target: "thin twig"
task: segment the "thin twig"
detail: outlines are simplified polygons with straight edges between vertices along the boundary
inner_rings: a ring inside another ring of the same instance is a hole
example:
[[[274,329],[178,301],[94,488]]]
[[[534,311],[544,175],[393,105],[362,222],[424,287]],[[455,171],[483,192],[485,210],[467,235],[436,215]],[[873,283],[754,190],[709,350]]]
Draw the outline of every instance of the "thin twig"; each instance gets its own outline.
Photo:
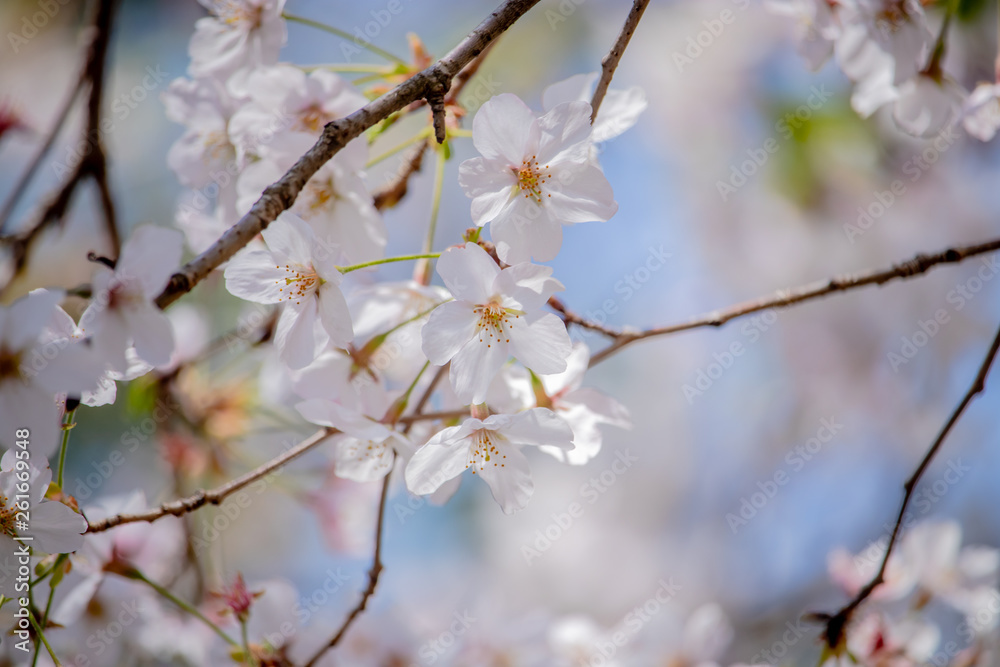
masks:
[[[924,273],[936,265],[961,262],[968,258],[1000,250],[1000,238],[979,244],[952,247],[932,254],[918,254],[913,258],[886,269],[868,270],[815,282],[794,288],[781,290],[769,295],[701,315],[684,322],[638,331],[602,331],[602,327],[589,322],[586,326],[611,336],[613,340],[611,344],[591,357],[590,366],[594,366],[624,347],[636,341],[703,327],[719,327],[733,319],[772,308],[783,308],[838,292],[842,292],[870,285],[882,285],[895,279],[908,279]]]
[[[824,636],[829,648],[836,648],[842,641],[844,632],[853,612],[884,582],[889,559],[900,534],[906,511],[916,485],[940,449],[951,430],[975,396],[984,390],[985,382],[1000,347],[1000,330],[999,328],[973,382],[960,402],[953,411],[916,469],[905,483],[903,500],[878,572],[872,580],[857,593],[850,603],[833,615],[817,615],[827,620]]]
[[[402,161],[395,179],[384,187],[373,193],[374,206],[379,210],[393,207],[407,194],[409,178],[415,173],[420,171],[424,155],[429,145],[429,141],[425,139],[415,146],[411,148]]]
[[[93,24],[94,36],[88,48],[88,55],[78,88],[88,85],[86,116],[81,141],[88,143],[88,149],[72,172],[26,232],[18,236],[3,239],[10,245],[17,272],[21,270],[27,262],[31,245],[49,225],[63,220],[77,188],[84,180],[93,179],[99,190],[104,222],[114,257],[119,253],[120,243],[114,206],[107,180],[108,176],[106,151],[101,138],[101,110],[108,51],[116,0],[98,0]]]
[[[634,0],[633,6],[628,15],[621,31],[611,51],[602,60],[602,73],[592,98],[591,103],[592,108],[591,123],[594,122],[607,91],[614,73],[637,26],[650,0]]]
[[[360,602],[350,612],[332,638],[314,654],[304,667],[313,667],[327,651],[337,645],[354,621],[365,609],[369,600],[374,594],[383,565],[381,559],[382,539],[385,513],[392,470],[396,457],[394,452],[389,471],[383,479],[376,526],[376,536],[372,567],[368,573],[368,584],[362,595]]]
[[[364,611],[369,600],[374,593],[383,567],[381,560],[381,552],[383,528],[391,473],[396,457],[394,452],[390,470],[384,478],[379,505],[376,529],[376,539],[372,566],[368,573],[369,582],[359,602],[349,613],[342,624],[327,643],[314,654],[304,667],[311,667],[330,649],[337,645],[356,618]],[[448,363],[440,367],[420,397],[409,420],[401,419],[400,422],[407,422],[402,433],[407,434],[415,421],[421,417],[422,411],[448,367]],[[431,415],[425,415],[426,420],[434,417]]]
[[[346,117],[327,123],[319,140],[276,182],[267,188],[249,212],[219,238],[212,246],[173,275],[169,283],[155,301],[163,309],[192,288],[223,262],[231,257],[293,204],[298,194],[313,175],[350,141],[372,126],[415,101],[446,92],[453,78],[497,37],[536,4],[539,0],[507,0],[464,39],[447,55],[430,67],[408,79],[386,94]]]
[[[324,428],[285,452],[255,469],[216,488],[207,491],[201,490],[188,497],[164,503],[155,508],[139,513],[113,515],[101,520],[89,523],[88,532],[93,533],[104,531],[122,524],[138,522],[153,522],[167,515],[180,516],[198,509],[207,504],[219,505],[226,497],[275,470],[308,451],[329,437],[339,432],[332,428]]]
[[[86,80],[85,76],[81,75],[77,80],[63,103],[54,125],[48,134],[44,142],[32,159],[29,165],[18,180],[0,213],[0,232],[6,229],[8,221],[20,199],[27,189],[36,172],[57,138],[71,111],[78,95]]]

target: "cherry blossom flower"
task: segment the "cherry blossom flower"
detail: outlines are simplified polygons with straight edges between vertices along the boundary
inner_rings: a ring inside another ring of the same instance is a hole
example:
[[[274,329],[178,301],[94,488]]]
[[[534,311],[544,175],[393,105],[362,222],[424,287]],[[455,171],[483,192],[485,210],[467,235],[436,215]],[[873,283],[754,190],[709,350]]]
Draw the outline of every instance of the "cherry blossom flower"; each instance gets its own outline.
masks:
[[[599,113],[593,124],[591,140],[596,144],[615,138],[634,126],[638,118],[648,105],[644,90],[637,85],[626,90],[609,89],[599,108]],[[598,72],[574,75],[562,81],[550,85],[543,91],[542,98],[543,108],[547,113],[562,103],[575,102],[590,102],[599,76]]]
[[[618,211],[611,187],[600,168],[590,161],[592,142],[590,120],[591,106],[586,102],[571,102],[557,105],[539,118],[516,95],[504,93],[484,103],[473,120],[473,143],[481,155],[460,164],[459,181],[467,196],[472,198],[472,219],[480,226],[490,223],[492,236],[500,259],[508,263],[553,260],[561,246],[563,225],[611,218]]]
[[[61,321],[60,314],[70,319],[57,305],[63,297],[62,292],[39,289],[31,292],[7,307],[0,307],[0,423],[11,425],[11,430],[0,436],[0,444],[10,449],[15,446],[13,424],[28,430],[32,458],[39,463],[53,454],[57,446],[59,412],[55,400],[55,395],[71,392],[77,395],[97,386],[103,365],[95,354],[72,335],[61,335],[52,326]]]
[[[125,374],[129,367],[125,352],[129,345],[134,345],[138,358],[156,367],[170,362],[174,344],[171,325],[165,314],[155,305],[154,300],[166,285],[181,259],[183,238],[180,232],[151,225],[143,225],[135,230],[123,247],[120,256],[113,269],[98,263],[92,279],[94,298],[80,319],[81,330],[88,336],[107,361],[111,369]]]
[[[494,498],[507,515],[525,507],[534,489],[527,460],[519,447],[526,445],[549,445],[568,450],[572,448],[572,432],[568,425],[548,409],[536,408],[513,415],[492,415],[483,420],[472,418],[466,419],[461,425],[446,428],[436,434],[415,452],[405,470],[406,486],[417,495],[431,494],[447,481],[453,479],[469,468],[489,485]]]
[[[387,239],[386,227],[362,178],[362,171],[367,160],[367,149],[363,140],[354,140],[324,164],[309,180],[290,210],[310,224],[319,236],[330,237],[340,249],[334,260],[344,264],[358,263],[383,257]],[[243,212],[248,211],[267,186],[279,179],[315,143],[312,136],[299,133],[290,133],[264,152],[264,157],[248,165],[239,178],[237,210]]]
[[[985,142],[991,141],[1000,125],[1000,84],[983,83],[978,85],[966,101],[962,115],[962,120],[965,130],[974,137]]]
[[[796,20],[795,33],[798,52],[806,61],[809,68],[813,71],[818,71],[827,61],[833,52],[834,42],[840,33],[839,24],[835,19],[832,3],[828,0],[767,0],[763,5],[775,14],[788,16]]]
[[[367,99],[336,73],[320,69],[307,74],[297,67],[282,64],[255,70],[248,78],[246,93],[249,100],[232,117],[229,124],[230,134],[241,156],[263,156],[269,148],[280,147],[289,135],[303,135],[311,143],[320,135],[326,123],[348,115],[366,104]],[[367,145],[363,138],[350,143],[340,152],[353,151],[360,153],[362,167],[367,158]]]
[[[930,137],[938,134],[955,120],[961,109],[967,95],[963,88],[946,75],[936,76],[919,74],[901,85],[898,90],[898,97],[894,103],[893,117],[897,125],[903,130],[912,135],[922,137]]]
[[[228,120],[239,105],[218,81],[209,78],[195,79],[178,78],[171,82],[167,90],[161,95],[167,118],[188,128],[185,132],[171,147],[167,156],[167,164],[177,175],[180,182],[194,188],[203,188],[227,172],[236,159],[236,150],[230,140],[228,132]],[[235,184],[235,175],[229,173],[224,185]]]
[[[190,63],[189,71],[193,77],[213,76],[222,82],[239,71],[241,81],[249,70],[277,62],[279,52],[287,38],[285,22],[281,15],[286,0],[198,0],[214,15],[197,20],[195,30],[189,44]]]
[[[542,374],[563,372],[572,346],[563,322],[555,315],[540,310],[554,292],[562,289],[561,283],[551,277],[551,268],[526,263],[515,265],[502,270],[482,248],[470,242],[464,246],[449,249],[438,259],[437,270],[456,300],[442,304],[433,311],[423,329],[423,350],[432,364],[441,365],[451,360],[450,378],[454,389],[460,400],[482,403],[492,379],[511,354],[527,367]]]
[[[261,233],[269,249],[242,251],[233,258],[225,271],[226,287],[235,296],[258,303],[284,305],[275,333],[275,341],[281,358],[293,369],[303,368],[313,361],[326,342],[324,338],[316,339],[316,321],[334,344],[344,346],[352,340],[353,332],[349,310],[339,286],[342,277],[332,259],[336,248],[316,236],[309,225],[293,214],[286,212]]]
[[[6,452],[0,462],[0,557],[0,593],[9,598],[16,598],[17,554],[21,545],[31,546],[34,550],[51,554],[68,553],[77,550],[83,543],[83,535],[88,526],[86,519],[63,503],[45,499],[52,476],[51,469],[40,470],[16,455],[16,450],[11,449]],[[30,516],[30,524],[21,523],[16,515],[25,510]],[[15,542],[16,537],[28,535],[32,538],[30,542]],[[29,499],[18,499],[26,494],[23,484],[27,481]]]
[[[384,424],[375,421],[329,400],[313,399],[297,404],[296,408],[303,417],[312,423],[339,429],[344,433],[336,438],[337,449],[334,458],[336,476],[359,482],[375,481],[384,477],[391,470],[396,454],[403,456],[404,460],[409,458],[413,448],[405,436]]]

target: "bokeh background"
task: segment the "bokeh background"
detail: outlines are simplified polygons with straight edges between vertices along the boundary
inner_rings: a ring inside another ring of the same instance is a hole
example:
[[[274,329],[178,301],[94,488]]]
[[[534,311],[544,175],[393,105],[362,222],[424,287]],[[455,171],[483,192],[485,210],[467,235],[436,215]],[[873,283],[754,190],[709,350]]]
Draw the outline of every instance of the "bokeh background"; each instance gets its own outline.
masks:
[[[806,611],[832,610],[845,600],[827,575],[827,555],[840,545],[857,553],[882,536],[895,516],[905,480],[973,378],[1000,318],[1000,281],[987,259],[973,259],[914,279],[851,292],[762,316],[634,344],[591,370],[586,380],[629,407],[632,430],[606,428],[603,453],[584,467],[566,467],[541,454],[530,458],[537,488],[527,510],[505,517],[479,481],[466,478],[457,496],[442,508],[411,500],[397,478],[385,526],[385,568],[377,593],[350,640],[420,644],[447,629],[454,612],[468,611],[478,618],[462,641],[522,646],[552,618],[582,613],[611,629],[669,579],[681,587],[667,609],[632,641],[671,651],[686,616],[707,602],[719,603],[737,631],[724,659],[744,662],[771,645]],[[635,128],[603,147],[600,158],[620,206],[613,220],[568,228],[561,254],[552,263],[569,308],[616,326],[646,327],[680,320],[785,287],[902,261],[916,254],[996,237],[1000,197],[997,143],[984,145],[962,133],[913,181],[912,164],[931,143],[903,136],[884,112],[863,121],[849,107],[850,84],[832,63],[812,74],[794,50],[791,22],[769,13],[757,2],[703,1],[652,2],[614,78],[613,87],[643,86],[650,104]],[[302,635],[316,641],[338,623],[367,581],[377,490],[347,488],[326,516],[302,502],[307,492],[327,486],[317,452],[276,477],[203,553],[207,580],[216,585],[241,570],[250,582],[285,577],[307,601],[339,566],[349,579],[317,607]],[[123,2],[113,35],[106,111],[115,121],[110,134],[111,178],[123,225],[172,224],[182,188],[165,164],[166,151],[183,130],[167,120],[159,96],[170,79],[186,74],[188,40],[203,10],[196,2]],[[502,38],[481,73],[539,109],[542,88],[569,75],[597,70],[631,4],[623,0],[543,1]],[[912,510],[919,520],[959,520],[970,544],[1000,544],[999,394],[992,385],[960,421],[921,487],[931,501]],[[0,44],[0,98],[16,106],[35,131],[11,133],[0,146],[0,196],[6,197],[78,73],[84,3],[70,2],[17,53]],[[169,429],[159,428],[96,486],[85,482],[130,428],[147,417],[156,404],[142,381],[121,388],[116,405],[79,413],[70,451],[67,489],[83,503],[141,488],[151,503],[172,498],[177,491],[162,457]],[[260,351],[202,370],[199,401],[229,399],[223,420],[233,433],[218,470],[204,469],[200,486],[219,483],[279,450],[280,443],[311,432],[292,409]],[[102,250],[94,193],[84,189],[63,226],[38,243],[26,276],[3,294],[6,303],[36,285],[74,287],[90,280],[83,249]],[[373,40],[381,47],[405,54],[407,33],[416,32],[433,55],[441,56],[495,7],[491,1],[402,0],[403,11]],[[945,66],[967,89],[992,76],[997,21],[994,3],[961,2]],[[215,276],[171,309],[186,340],[206,340],[230,330],[244,307]],[[522,550],[626,450],[638,459],[545,552],[528,564]],[[429,158],[401,206],[386,212],[391,254],[417,249],[425,232],[433,174]],[[474,153],[470,140],[457,140],[447,168],[437,246],[455,243],[470,224],[469,205],[457,183],[457,164]],[[289,0],[287,10],[353,31],[384,4]],[[283,61],[311,64],[340,61],[340,39],[293,23]],[[14,217],[19,224],[58,183],[56,165],[75,144],[82,117],[77,110]],[[724,201],[717,185],[773,138],[779,148]],[[780,470],[789,479],[743,526],[726,519]],[[678,67],[676,56],[724,10],[736,18],[691,62]],[[848,229],[896,178],[907,189],[860,235]],[[141,82],[150,66],[170,77],[124,114],[114,102]],[[942,308],[949,319],[902,365],[890,359]],[[832,421],[843,426],[807,461],[793,465],[787,456]],[[736,341],[746,349],[698,395],[686,392]],[[0,35],[18,29],[36,2],[5,1],[0,9]],[[784,658],[790,664],[815,664],[817,626],[811,626]],[[830,92],[787,137],[778,123],[808,103],[817,89]],[[956,461],[969,468],[955,484],[933,486]],[[981,288],[970,300],[953,296],[982,271]],[[207,507],[189,519],[196,534],[219,510]],[[660,268],[644,270],[653,249],[670,254]],[[368,173],[373,188],[385,181],[391,161]],[[402,280],[410,268],[394,265],[376,275]],[[961,619],[942,610],[942,628],[947,637]],[[573,332],[598,350],[602,337]]]

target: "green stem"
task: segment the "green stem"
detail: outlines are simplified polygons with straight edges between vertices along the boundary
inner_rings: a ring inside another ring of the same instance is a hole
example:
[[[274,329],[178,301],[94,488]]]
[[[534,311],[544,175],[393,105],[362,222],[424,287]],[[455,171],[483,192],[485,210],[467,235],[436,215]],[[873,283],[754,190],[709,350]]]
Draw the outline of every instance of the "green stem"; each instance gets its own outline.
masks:
[[[406,61],[366,41],[362,42],[353,35],[347,32],[332,26],[306,18],[283,12],[282,17],[287,21],[298,23],[330,33],[352,42],[376,54],[396,63],[406,65]]]
[[[468,138],[472,138],[473,134],[471,130],[460,128],[448,129],[448,136],[451,137]]]
[[[249,639],[248,635],[247,624],[245,620],[241,617],[240,621],[241,631],[241,637],[243,644],[243,649],[245,652],[247,663],[253,667],[257,667],[257,662],[250,650]]]
[[[437,150],[437,158],[435,167],[435,178],[433,195],[428,232],[424,242],[423,253],[429,253],[432,249],[439,213],[442,196],[445,166],[446,159],[443,147],[439,146]]]
[[[388,75],[395,73],[396,68],[390,66],[366,64],[346,64],[334,63],[332,64],[299,65],[298,68],[308,73],[313,71],[320,70],[349,73],[377,74],[381,76]]]
[[[408,147],[413,145],[429,137],[433,132],[432,128],[428,126],[414,136],[382,154],[370,159],[366,165],[366,169],[394,155]]]
[[[63,477],[66,453],[68,448],[69,436],[70,431],[76,424],[72,423],[75,410],[66,412],[64,416],[62,427],[63,432],[62,436],[57,470],[56,483],[61,490],[63,486]]]
[[[34,629],[37,636],[45,647],[53,662],[56,667],[61,667],[61,663],[58,658],[57,658],[42,629],[35,618],[33,613],[28,614],[29,621]],[[36,657],[37,655],[37,645],[36,647]]]
[[[145,583],[162,596],[169,600],[181,609],[199,619],[215,632],[230,645],[235,647],[240,648],[240,644],[234,640],[213,622],[206,617],[195,607],[177,597],[167,589],[149,579],[141,572],[134,568],[129,576]]]
[[[400,256],[381,259],[343,267],[337,267],[341,274],[345,274],[360,269],[378,265],[397,262],[439,257],[441,253],[426,253],[419,254]]]

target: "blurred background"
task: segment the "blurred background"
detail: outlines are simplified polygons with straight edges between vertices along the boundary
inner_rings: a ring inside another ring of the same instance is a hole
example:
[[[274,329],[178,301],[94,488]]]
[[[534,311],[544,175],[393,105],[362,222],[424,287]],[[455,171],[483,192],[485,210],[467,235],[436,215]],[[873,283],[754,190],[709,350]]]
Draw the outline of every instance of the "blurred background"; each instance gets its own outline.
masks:
[[[605,428],[602,454],[583,467],[565,466],[544,455],[530,456],[536,491],[525,511],[505,517],[478,480],[465,479],[457,496],[440,508],[412,498],[395,478],[385,525],[384,573],[369,608],[339,653],[390,636],[417,646],[447,630],[456,611],[476,617],[464,640],[487,646],[526,646],[548,619],[583,613],[601,628],[613,628],[668,580],[679,588],[667,606],[632,642],[669,655],[686,618],[705,603],[718,602],[736,631],[720,662],[750,662],[808,611],[832,611],[846,600],[827,574],[827,555],[838,546],[857,554],[887,533],[902,497],[902,485],[973,378],[1000,319],[1000,281],[988,256],[934,269],[928,275],[632,345],[590,370],[585,381],[628,406],[633,429]],[[616,73],[612,88],[643,86],[650,105],[634,128],[602,148],[600,159],[620,207],[612,221],[569,227],[554,269],[569,309],[611,325],[641,328],[670,323],[790,286],[900,262],[917,254],[996,237],[1000,170],[996,143],[982,144],[958,130],[943,152],[898,132],[885,110],[864,121],[849,107],[850,84],[833,63],[812,74],[793,48],[793,22],[766,12],[759,2],[704,0],[651,3]],[[148,380],[121,387],[116,405],[78,412],[65,488],[83,504],[141,487],[152,504],[229,479],[313,430],[298,418],[263,349],[189,377],[190,411],[214,421],[225,454],[205,460],[199,482],[178,489],[165,461],[177,436],[158,426],[106,476],[101,464],[158,405]],[[303,637],[314,646],[356,601],[370,563],[377,489],[336,481],[338,499],[315,501],[313,492],[329,487],[316,452],[270,480],[202,553],[207,580],[214,586],[242,571],[250,584],[278,577],[291,581],[308,613]],[[169,81],[186,73],[188,40],[204,10],[196,2],[128,2],[121,4],[112,41],[105,111],[115,120],[106,138],[122,231],[147,222],[171,226],[183,190],[164,160],[182,128],[168,121],[159,97]],[[481,70],[482,77],[540,109],[542,88],[565,77],[598,69],[631,5],[627,0],[544,0],[501,39]],[[967,544],[1000,544],[999,392],[987,391],[958,424],[920,487],[926,501],[911,508],[916,520],[958,520]],[[4,198],[47,130],[79,70],[84,3],[68,2],[19,52],[0,46],[0,104],[12,105],[30,126],[0,143],[0,197]],[[103,250],[96,197],[84,188],[63,225],[37,244],[25,276],[3,294],[6,302],[37,286],[73,287],[90,281],[84,250]],[[373,41],[389,51],[407,52],[406,33],[417,33],[432,56],[442,56],[495,7],[490,1],[401,0],[403,10]],[[996,4],[962,1],[944,65],[968,90],[993,75]],[[169,310],[182,336],[194,346],[227,332],[246,309],[214,276]],[[433,175],[429,157],[402,204],[384,213],[390,233],[388,255],[414,251],[425,234]],[[454,244],[472,221],[456,176],[459,162],[475,154],[471,141],[459,139],[447,167],[437,246]],[[13,219],[16,229],[60,182],[57,167],[76,143],[82,117],[78,107]],[[282,61],[310,64],[340,61],[341,39],[292,23]],[[287,11],[353,31],[384,4],[288,0]],[[524,554],[575,500],[586,510],[530,563]],[[724,10],[735,19],[688,63],[676,57]],[[805,626],[806,634],[787,648],[786,664],[816,664],[818,626]],[[16,31],[37,2],[7,1],[0,8],[0,34]],[[145,77],[149,66],[170,76],[132,106],[115,105]],[[199,536],[221,510],[207,507],[190,517],[189,527]],[[906,188],[889,206],[871,208],[898,178]],[[374,189],[397,164],[391,159],[367,175]],[[942,610],[942,632],[952,637],[961,616]],[[766,145],[777,146],[749,175],[744,165]],[[397,264],[377,276],[404,280],[411,267]],[[598,334],[572,332],[595,350],[607,344]],[[637,461],[620,474],[612,466],[626,451]],[[582,489],[608,471],[592,503]],[[929,335],[919,335],[942,309],[948,318]],[[942,483],[949,465],[964,470],[956,482]],[[347,580],[323,588],[338,567]],[[665,253],[669,258],[651,271],[650,257]],[[759,507],[750,497],[774,489]],[[744,353],[726,357],[736,341]]]

